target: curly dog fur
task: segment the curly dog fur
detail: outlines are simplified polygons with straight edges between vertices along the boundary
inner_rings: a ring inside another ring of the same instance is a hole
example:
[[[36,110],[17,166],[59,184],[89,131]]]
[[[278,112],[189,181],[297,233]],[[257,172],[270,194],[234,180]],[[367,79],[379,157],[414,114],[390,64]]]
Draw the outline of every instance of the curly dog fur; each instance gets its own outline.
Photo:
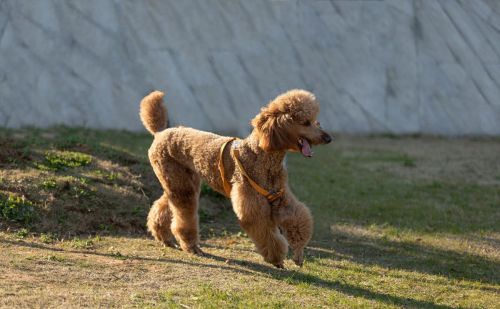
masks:
[[[304,90],[291,90],[277,97],[266,106],[261,111],[252,121],[253,131],[249,136],[237,143],[233,141],[225,149],[222,156],[226,176],[232,186],[230,198],[240,224],[255,244],[258,252],[263,256],[264,260],[278,267],[282,267],[289,248],[293,251],[293,260],[298,266],[303,264],[303,250],[311,238],[313,227],[313,220],[309,209],[294,196],[287,184],[287,172],[283,162],[287,151],[298,151],[310,157],[310,145],[325,144],[331,142],[331,137],[321,129],[316,119],[320,107],[314,95]],[[168,246],[175,246],[176,239],[182,250],[197,254],[203,254],[199,246],[198,223],[198,202],[201,180],[220,193],[224,194],[223,183],[217,165],[221,146],[231,138],[189,128],[179,127],[165,129],[167,125],[167,112],[163,105],[163,92],[154,91],[142,100],[140,106],[140,116],[144,125],[155,137],[148,153],[152,167],[162,186],[164,193],[153,205],[148,216],[147,226],[154,238]],[[239,158],[246,171],[255,182],[270,191],[284,189],[285,193],[277,205],[270,205],[267,199],[255,191],[236,166],[230,149],[236,143],[239,150]]]

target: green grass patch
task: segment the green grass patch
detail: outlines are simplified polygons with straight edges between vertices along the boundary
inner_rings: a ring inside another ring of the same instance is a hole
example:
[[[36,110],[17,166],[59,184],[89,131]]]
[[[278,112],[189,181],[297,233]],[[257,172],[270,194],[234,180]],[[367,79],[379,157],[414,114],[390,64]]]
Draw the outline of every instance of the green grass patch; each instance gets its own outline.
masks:
[[[42,243],[47,244],[51,244],[57,241],[57,236],[51,233],[41,233],[39,237],[39,239]]]
[[[50,261],[62,263],[67,261],[67,260],[64,256],[58,255],[48,255],[47,258],[48,261]]]
[[[157,306],[169,308],[182,308],[188,306],[192,306],[196,308],[287,308],[299,308],[298,304],[295,304],[287,299],[274,296],[265,289],[259,287],[251,291],[244,289],[232,289],[228,287],[217,286],[210,283],[201,283],[193,290],[189,290],[189,296],[183,291],[175,291],[171,290],[161,293],[158,298]],[[289,293],[285,291],[285,295]]]
[[[25,228],[21,228],[20,230],[15,233],[17,234],[15,234],[17,238],[22,239],[26,238],[29,234],[29,230]]]
[[[405,155],[392,154],[388,156],[377,151],[375,157],[370,157],[364,149],[359,155],[353,155],[351,151],[347,154],[333,148],[323,147],[316,150],[314,159],[305,161],[300,155],[289,155],[289,172],[292,189],[312,207],[317,224],[316,235],[328,237],[330,226],[335,223],[351,223],[367,226],[374,224],[391,226],[404,230],[411,230],[429,233],[438,232],[463,233],[484,230],[499,232],[500,227],[497,223],[500,218],[500,186],[482,185],[472,183],[413,179],[403,181],[386,172],[367,168],[361,162],[377,160],[401,162]]]
[[[33,204],[28,200],[23,197],[16,196],[11,194],[6,196],[0,194],[0,214],[3,219],[17,222],[25,224],[30,224],[35,217],[34,208]]]
[[[86,154],[78,152],[66,151],[50,151],[45,153],[45,165],[50,169],[54,170],[58,170],[64,168],[71,168],[89,165],[92,161],[92,157]]]
[[[53,179],[45,179],[47,180],[43,180],[40,184],[40,186],[42,189],[49,190],[53,190],[57,188],[57,182]]]
[[[92,237],[82,238],[84,239],[77,237],[73,238],[70,242],[70,246],[73,248],[78,249],[87,249],[85,250],[95,249],[95,245],[102,239],[98,236]]]
[[[408,156],[409,155],[404,154],[402,160],[403,166],[408,167],[416,167],[416,161],[415,159]]]
[[[351,162],[368,163],[392,163],[404,166],[405,167],[416,167],[417,163],[417,159],[405,153],[396,152],[392,151],[377,149],[370,149],[361,148],[357,149],[352,149],[348,154],[342,154],[344,158]]]
[[[96,176],[108,181],[112,182],[117,180],[121,177],[120,173],[114,172],[108,172],[100,170],[96,170],[92,173]]]

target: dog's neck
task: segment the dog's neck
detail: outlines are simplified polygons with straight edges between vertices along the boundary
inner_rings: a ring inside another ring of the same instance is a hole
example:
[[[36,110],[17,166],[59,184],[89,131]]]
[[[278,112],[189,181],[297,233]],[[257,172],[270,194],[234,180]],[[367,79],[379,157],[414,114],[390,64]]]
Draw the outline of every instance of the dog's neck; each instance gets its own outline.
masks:
[[[259,146],[259,141],[257,132],[252,132],[249,136],[242,141],[240,147],[242,154],[246,156],[249,160],[253,160],[254,162],[258,162],[258,165],[252,164],[255,166],[261,166],[265,170],[266,170],[269,176],[277,175],[281,173],[283,169],[283,162],[286,155],[286,151],[273,151],[269,152],[265,151]]]

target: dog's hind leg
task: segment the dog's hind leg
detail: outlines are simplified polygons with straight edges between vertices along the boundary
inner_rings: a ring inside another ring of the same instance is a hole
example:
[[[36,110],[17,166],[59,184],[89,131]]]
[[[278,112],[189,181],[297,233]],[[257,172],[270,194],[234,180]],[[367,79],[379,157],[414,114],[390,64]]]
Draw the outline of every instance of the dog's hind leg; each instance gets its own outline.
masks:
[[[202,255],[203,253],[199,247],[198,207],[198,195],[192,191],[190,193],[185,195],[181,194],[173,193],[169,200],[173,216],[172,227],[172,232],[183,250],[195,254]],[[186,192],[184,189],[179,192]]]
[[[171,230],[182,250],[192,253],[201,255],[203,253],[199,247],[198,206],[198,202],[200,191],[200,177],[194,171],[175,162],[170,162],[166,168],[166,176],[165,181],[169,208],[172,214],[172,219]]]
[[[174,159],[166,156],[159,160],[151,160],[153,169],[159,180],[165,192],[161,199],[155,203],[157,209],[165,209],[169,215],[161,217],[161,229],[155,228],[155,218],[160,218],[155,212],[155,205],[151,211],[148,226],[157,240],[158,231],[163,231],[165,236],[170,236],[169,232],[173,235],[179,244],[182,250],[196,254],[202,254],[199,244],[198,227],[198,202],[200,190],[200,177],[190,168],[180,164]]]
[[[168,201],[168,197],[165,192],[159,199],[155,201],[149,212],[148,216],[147,225],[148,229],[151,233],[155,239],[161,242],[165,245],[171,247],[176,247],[174,239],[174,236],[171,231],[172,213],[169,208]]]

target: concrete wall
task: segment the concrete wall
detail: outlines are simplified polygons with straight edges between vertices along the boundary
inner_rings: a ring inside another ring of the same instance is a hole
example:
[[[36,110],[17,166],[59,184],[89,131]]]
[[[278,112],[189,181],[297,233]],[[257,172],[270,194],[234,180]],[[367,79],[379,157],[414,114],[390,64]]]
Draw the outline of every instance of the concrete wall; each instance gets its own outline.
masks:
[[[124,0],[0,0],[0,126],[17,127],[29,125],[46,126],[57,124],[136,130],[143,130],[137,116],[138,101],[152,89],[166,90],[171,122],[203,129],[243,135],[248,132],[248,122],[262,106],[279,93],[291,88],[304,88],[315,92],[322,105],[321,121],[324,127],[332,131],[459,134],[500,134],[500,0],[393,0],[339,1],[301,0],[297,1],[221,0],[128,1]]]

